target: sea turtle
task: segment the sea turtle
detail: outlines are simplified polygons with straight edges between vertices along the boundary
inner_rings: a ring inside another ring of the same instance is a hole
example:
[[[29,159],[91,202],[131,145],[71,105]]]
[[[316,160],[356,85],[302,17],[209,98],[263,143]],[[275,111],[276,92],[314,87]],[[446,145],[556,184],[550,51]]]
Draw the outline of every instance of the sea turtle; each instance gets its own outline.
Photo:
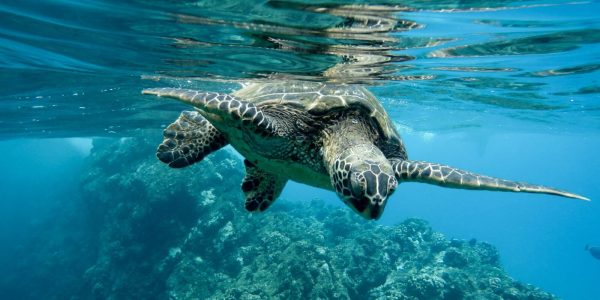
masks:
[[[409,160],[402,141],[393,123],[375,96],[363,87],[355,85],[308,82],[280,82],[243,84],[243,88],[231,94],[207,92],[175,88],[146,88],[142,93],[173,98],[192,105],[196,110],[182,112],[178,119],[164,130],[164,140],[158,147],[157,156],[161,161],[175,168],[185,167],[201,160],[208,154],[230,143],[245,159],[246,175],[240,186],[246,197],[245,208],[249,211],[264,211],[277,199],[289,179],[294,181],[333,191],[351,208],[367,219],[379,219],[389,197],[401,182],[414,181],[456,188],[520,192],[543,193],[587,200],[585,197],[547,187],[489,177],[439,164]]]

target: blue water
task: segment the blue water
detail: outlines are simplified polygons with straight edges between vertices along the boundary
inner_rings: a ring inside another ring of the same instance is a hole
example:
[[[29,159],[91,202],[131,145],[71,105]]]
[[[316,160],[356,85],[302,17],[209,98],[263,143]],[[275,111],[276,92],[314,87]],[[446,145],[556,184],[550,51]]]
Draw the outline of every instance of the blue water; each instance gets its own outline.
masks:
[[[164,127],[184,106],[139,95],[143,87],[178,86],[225,92],[234,91],[237,83],[249,80],[338,80],[365,85],[378,96],[399,128],[411,159],[441,162],[486,174],[554,186],[592,198],[590,203],[544,195],[480,192],[447,189],[415,183],[402,184],[390,200],[380,224],[395,224],[409,217],[426,218],[434,228],[449,237],[484,240],[498,247],[505,270],[515,279],[536,285],[565,299],[598,299],[600,292],[600,262],[583,250],[586,244],[600,245],[600,184],[598,180],[600,136],[600,1],[441,1],[431,4],[426,1],[391,2],[400,6],[388,15],[415,26],[399,26],[384,36],[328,35],[322,32],[344,20],[343,16],[316,11],[318,1],[183,1],[45,1],[1,1],[0,6],[0,195],[0,255],[12,253],[11,245],[33,238],[37,221],[51,219],[54,209],[77,195],[77,180],[92,137],[119,137],[140,135],[140,130]],[[371,66],[378,71],[362,76],[325,76],[328,69],[345,62],[340,54],[360,46],[369,48],[359,54],[376,54],[389,60]],[[340,202],[335,194],[293,183],[284,190],[282,201],[298,201],[302,198],[323,198],[332,203]]]

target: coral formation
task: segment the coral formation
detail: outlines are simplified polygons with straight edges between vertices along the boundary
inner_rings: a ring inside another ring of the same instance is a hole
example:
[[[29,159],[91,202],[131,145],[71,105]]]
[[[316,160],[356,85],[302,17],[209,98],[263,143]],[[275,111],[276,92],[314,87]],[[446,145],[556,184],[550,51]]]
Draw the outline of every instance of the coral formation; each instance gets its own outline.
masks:
[[[77,242],[82,249],[91,251],[80,264],[88,264],[79,282],[73,281],[61,288],[70,290],[70,297],[110,299],[481,299],[555,299],[552,295],[512,279],[502,270],[498,253],[492,245],[477,241],[448,240],[443,235],[432,230],[424,220],[410,219],[395,226],[383,226],[362,219],[346,209],[331,207],[320,201],[279,201],[265,213],[251,214],[245,211],[239,185],[243,175],[241,162],[228,151],[219,151],[198,164],[186,169],[173,170],[159,163],[153,156],[155,141],[140,137],[118,140],[95,140],[82,183],[81,213],[85,218],[86,238]],[[75,247],[63,247],[62,257],[76,260],[79,256]]]

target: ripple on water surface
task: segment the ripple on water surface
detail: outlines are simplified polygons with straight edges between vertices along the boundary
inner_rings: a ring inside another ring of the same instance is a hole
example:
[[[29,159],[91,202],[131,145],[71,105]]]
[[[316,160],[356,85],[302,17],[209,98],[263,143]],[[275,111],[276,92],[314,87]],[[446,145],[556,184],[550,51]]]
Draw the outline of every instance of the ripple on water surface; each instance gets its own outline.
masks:
[[[599,91],[597,82],[600,22],[594,12],[600,8],[597,2],[543,3],[536,1],[387,1],[375,6],[352,1],[163,1],[6,1],[0,4],[0,66],[9,72],[0,73],[3,112],[0,120],[2,135],[84,135],[125,134],[138,128],[159,128],[165,108],[177,106],[142,98],[138,92],[145,86],[172,85],[228,92],[235,88],[235,83],[251,80],[307,80],[370,85],[392,113],[392,117],[415,123],[430,123],[411,119],[411,111],[429,107],[451,111],[473,111],[540,121],[552,120],[567,128],[583,121],[595,128],[600,127],[597,116]]]

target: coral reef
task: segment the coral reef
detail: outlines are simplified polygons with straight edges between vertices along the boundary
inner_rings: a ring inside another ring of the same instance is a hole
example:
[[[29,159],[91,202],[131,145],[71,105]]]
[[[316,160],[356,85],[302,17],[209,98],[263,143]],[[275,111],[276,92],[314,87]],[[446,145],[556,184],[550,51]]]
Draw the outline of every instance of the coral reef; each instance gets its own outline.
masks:
[[[395,226],[383,226],[364,220],[347,209],[331,207],[320,201],[299,201],[279,200],[266,213],[250,214],[244,210],[240,188],[243,167],[239,159],[227,151],[219,151],[198,164],[185,169],[173,170],[161,164],[153,157],[155,140],[139,137],[118,140],[96,140],[82,182],[81,214],[85,217],[86,238],[78,242],[87,251],[84,262],[88,264],[80,278],[82,282],[70,284],[71,297],[110,299],[431,299],[555,299],[551,294],[513,280],[502,270],[498,253],[492,245],[477,241],[447,240],[442,234],[435,232],[423,220],[409,219]],[[65,247],[61,257],[79,257],[76,249]]]

